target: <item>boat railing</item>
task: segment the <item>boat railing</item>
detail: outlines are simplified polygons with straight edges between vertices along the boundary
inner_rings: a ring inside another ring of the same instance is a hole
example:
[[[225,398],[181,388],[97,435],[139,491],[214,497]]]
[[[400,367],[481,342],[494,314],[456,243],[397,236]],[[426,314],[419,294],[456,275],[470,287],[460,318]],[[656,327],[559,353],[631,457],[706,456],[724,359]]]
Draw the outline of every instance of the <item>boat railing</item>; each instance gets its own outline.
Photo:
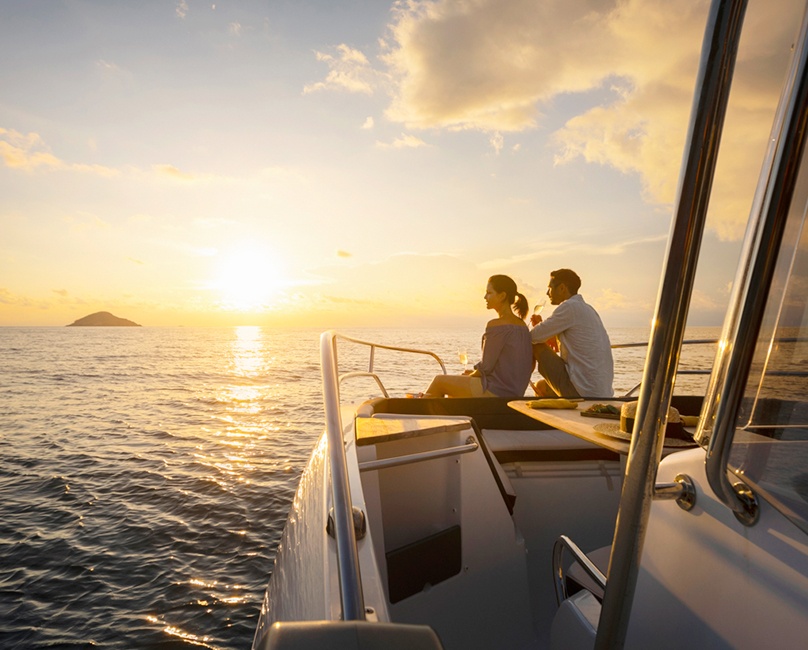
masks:
[[[340,388],[341,382],[349,378],[370,377],[376,382],[385,397],[390,397],[375,368],[375,356],[378,349],[428,356],[436,361],[445,375],[446,366],[438,355],[430,351],[374,343],[329,331],[321,335],[320,346],[327,444],[330,470],[333,507],[334,537],[336,542],[342,612],[342,620],[365,620],[365,610],[353,517],[353,505],[351,500],[347,464],[344,446],[344,432],[341,415]],[[368,347],[369,357],[366,371],[356,371],[340,374],[338,363],[338,342],[346,342]]]
[[[325,332],[321,337],[320,346],[328,462],[330,470],[334,528],[339,576],[339,587],[343,620],[365,620],[365,612],[355,531],[353,524],[353,510],[349,486],[348,471],[344,446],[339,393],[339,383],[337,361],[337,335],[332,332]]]
[[[384,397],[390,397],[381,379],[375,371],[376,350],[385,350],[427,356],[433,358],[439,365],[443,374],[447,374],[445,363],[436,353],[427,350],[382,344],[372,342],[336,333],[328,333],[334,341],[334,359],[337,360],[336,347],[338,340],[368,347],[368,362],[366,371],[353,371],[338,375],[338,382],[340,386],[344,380],[352,378],[363,377],[370,377],[376,382]]]
[[[701,375],[706,376],[711,373],[711,369],[706,368],[702,369],[695,369],[681,368],[677,366],[676,375]],[[699,345],[717,345],[718,339],[689,339],[682,341],[682,346]],[[649,343],[647,342],[635,342],[615,344],[611,345],[612,350],[648,347]],[[642,381],[640,381],[622,395],[622,397],[631,397],[642,385]]]

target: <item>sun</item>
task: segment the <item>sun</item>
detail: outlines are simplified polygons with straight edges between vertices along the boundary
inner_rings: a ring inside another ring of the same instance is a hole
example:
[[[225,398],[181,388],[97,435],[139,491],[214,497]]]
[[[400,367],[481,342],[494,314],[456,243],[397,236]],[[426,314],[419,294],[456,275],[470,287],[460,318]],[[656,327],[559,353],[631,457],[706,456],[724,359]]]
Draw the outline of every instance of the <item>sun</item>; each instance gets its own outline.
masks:
[[[276,255],[268,250],[263,250],[252,247],[244,247],[230,252],[223,255],[216,267],[215,274],[211,287],[219,296],[221,307],[229,311],[268,311],[274,308],[274,302],[282,292],[287,283],[284,276],[282,263]]]

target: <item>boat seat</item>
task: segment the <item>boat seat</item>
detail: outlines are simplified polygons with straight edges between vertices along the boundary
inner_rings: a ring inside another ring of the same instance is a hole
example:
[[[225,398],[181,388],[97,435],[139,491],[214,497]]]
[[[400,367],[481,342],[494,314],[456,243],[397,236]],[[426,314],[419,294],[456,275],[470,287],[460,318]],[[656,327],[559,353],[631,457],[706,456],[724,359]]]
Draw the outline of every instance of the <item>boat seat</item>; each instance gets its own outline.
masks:
[[[550,645],[550,650],[591,650],[594,646],[601,609],[601,603],[589,592],[584,590],[564,600],[554,618],[551,626]]]
[[[599,461],[619,461],[619,454],[556,429],[532,430],[512,430],[483,428],[483,433],[488,447],[501,463],[530,462],[561,462],[590,460]]]

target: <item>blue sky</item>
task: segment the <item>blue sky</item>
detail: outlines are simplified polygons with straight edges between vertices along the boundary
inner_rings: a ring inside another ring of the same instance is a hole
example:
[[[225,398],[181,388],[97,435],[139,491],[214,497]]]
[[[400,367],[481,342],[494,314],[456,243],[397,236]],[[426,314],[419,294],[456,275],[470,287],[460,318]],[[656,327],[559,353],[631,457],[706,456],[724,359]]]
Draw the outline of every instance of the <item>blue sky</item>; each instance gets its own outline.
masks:
[[[344,326],[475,324],[486,320],[482,297],[489,274],[511,274],[532,303],[542,298],[550,269],[572,267],[583,277],[582,295],[600,311],[607,326],[646,325],[652,314],[669,226],[708,4],[700,1],[561,1],[493,0],[421,2],[255,2],[12,0],[4,3],[0,37],[0,325],[62,325],[100,309],[149,325],[234,324]],[[749,6],[750,34],[742,46],[718,177],[691,314],[692,324],[720,324],[776,101],[776,88],[789,54],[774,47],[777,35],[798,28],[800,3],[781,1]]]

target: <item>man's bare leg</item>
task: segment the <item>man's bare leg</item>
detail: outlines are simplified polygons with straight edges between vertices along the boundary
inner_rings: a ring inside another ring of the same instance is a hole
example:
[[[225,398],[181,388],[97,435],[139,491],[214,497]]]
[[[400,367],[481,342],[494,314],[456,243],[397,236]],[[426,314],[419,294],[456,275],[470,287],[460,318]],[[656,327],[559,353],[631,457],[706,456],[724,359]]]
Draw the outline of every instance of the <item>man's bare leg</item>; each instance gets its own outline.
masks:
[[[539,384],[544,383],[552,392],[548,397],[556,397],[577,398],[581,397],[570,380],[565,362],[546,344],[534,344],[532,349],[539,373],[545,378]]]

